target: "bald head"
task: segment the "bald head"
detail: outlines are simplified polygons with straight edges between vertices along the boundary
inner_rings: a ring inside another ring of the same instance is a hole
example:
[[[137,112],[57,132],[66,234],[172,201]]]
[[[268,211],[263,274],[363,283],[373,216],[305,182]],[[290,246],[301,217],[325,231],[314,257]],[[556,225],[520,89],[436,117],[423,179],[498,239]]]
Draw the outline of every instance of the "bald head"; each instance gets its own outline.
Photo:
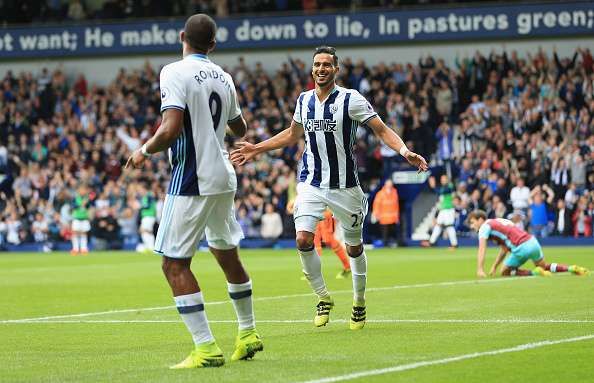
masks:
[[[195,14],[187,19],[184,28],[183,40],[188,44],[190,48],[199,52],[206,53],[213,49],[215,43],[216,29],[217,29],[215,21],[209,16],[205,14]]]

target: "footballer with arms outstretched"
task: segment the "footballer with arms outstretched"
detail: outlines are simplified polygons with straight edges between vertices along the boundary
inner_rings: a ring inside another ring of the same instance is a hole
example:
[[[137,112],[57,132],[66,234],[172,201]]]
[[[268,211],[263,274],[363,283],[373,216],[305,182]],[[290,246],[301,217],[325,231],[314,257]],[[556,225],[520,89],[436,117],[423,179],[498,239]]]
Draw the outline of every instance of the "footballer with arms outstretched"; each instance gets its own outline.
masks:
[[[130,156],[126,166],[142,167],[146,158],[155,153],[168,149],[172,170],[172,176],[164,205],[161,223],[156,239],[154,251],[163,257],[162,268],[172,290],[176,306],[196,345],[195,350],[183,361],[171,368],[187,368],[220,366],[224,364],[224,358],[211,333],[204,309],[204,301],[197,280],[189,267],[199,241],[205,233],[209,247],[225,274],[228,284],[228,289],[239,323],[239,332],[232,360],[247,359],[263,349],[262,341],[256,331],[252,305],[252,283],[239,259],[237,247],[244,234],[235,218],[234,199],[237,186],[236,176],[224,144],[226,124],[236,136],[244,136],[247,126],[241,114],[232,77],[206,56],[215,46],[216,25],[213,19],[203,13],[189,17],[180,35],[183,46],[183,59],[163,67],[160,77],[162,123],[155,135]]]
[[[588,269],[575,265],[568,266],[563,264],[545,262],[542,249],[537,239],[532,235],[519,228],[511,221],[502,218],[488,219],[485,211],[477,210],[469,214],[468,221],[472,229],[478,232],[479,242],[479,247],[477,255],[477,276],[481,278],[487,277],[484,271],[484,263],[488,240],[492,240],[500,246],[500,251],[489,272],[489,276],[495,276],[498,265],[505,259],[501,272],[501,276],[530,276],[534,275],[549,276],[553,273],[568,272],[578,275],[588,275]],[[530,259],[537,267],[532,270],[519,268]],[[509,257],[504,259],[509,252]]]
[[[365,293],[367,269],[367,261],[362,242],[362,226],[367,210],[367,200],[359,184],[356,164],[353,149],[357,127],[362,124],[372,129],[376,136],[392,149],[398,152],[420,171],[427,171],[427,163],[421,156],[408,150],[399,136],[382,121],[369,103],[358,91],[337,86],[336,81],[339,65],[335,49],[327,46],[317,47],[313,55],[312,73],[315,84],[315,89],[301,93],[297,101],[294,115],[290,127],[271,138],[256,144],[245,142],[236,143],[239,148],[231,152],[231,158],[234,163],[241,165],[261,153],[297,144],[305,132],[306,147],[303,154],[294,212],[297,246],[305,275],[318,298],[314,323],[318,327],[326,325],[329,320],[329,313],[334,304],[321,273],[321,263],[314,247],[314,234],[319,221],[324,218],[324,212],[328,206],[339,221],[343,230],[352,273],[354,296],[350,327],[354,330],[363,328],[366,318]]]

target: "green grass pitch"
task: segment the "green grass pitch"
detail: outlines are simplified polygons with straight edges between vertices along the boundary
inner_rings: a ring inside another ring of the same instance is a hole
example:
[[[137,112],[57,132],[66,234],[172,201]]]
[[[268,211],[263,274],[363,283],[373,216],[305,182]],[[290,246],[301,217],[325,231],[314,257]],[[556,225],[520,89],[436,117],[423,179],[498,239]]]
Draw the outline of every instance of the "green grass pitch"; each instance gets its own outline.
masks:
[[[251,361],[230,363],[236,329],[234,312],[228,299],[224,277],[210,254],[198,252],[193,265],[207,302],[206,310],[214,334],[228,361],[223,368],[171,371],[167,367],[183,359],[192,348],[191,339],[173,306],[170,291],[161,273],[159,256],[117,252],[93,253],[86,257],[71,257],[63,253],[0,254],[0,382],[10,382],[305,382],[330,382],[348,380],[360,382],[535,382],[575,382],[594,381],[594,278],[557,275],[550,278],[528,278],[475,280],[475,249],[402,249],[368,250],[368,323],[362,331],[352,331],[347,327],[351,304],[351,280],[335,280],[340,261],[327,249],[322,257],[325,276],[337,304],[327,327],[315,329],[312,323],[316,301],[305,281],[300,280],[300,262],[294,250],[244,250],[241,256],[254,282],[255,312],[266,349]],[[547,260],[594,268],[594,247],[585,248],[544,248]],[[491,263],[497,250],[490,248],[487,263]]]

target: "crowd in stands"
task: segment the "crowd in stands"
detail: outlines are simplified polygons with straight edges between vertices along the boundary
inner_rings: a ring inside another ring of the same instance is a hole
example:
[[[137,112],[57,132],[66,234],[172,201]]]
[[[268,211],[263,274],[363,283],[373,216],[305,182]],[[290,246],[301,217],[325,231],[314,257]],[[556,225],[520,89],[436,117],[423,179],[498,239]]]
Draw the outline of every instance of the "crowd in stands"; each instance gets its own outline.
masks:
[[[442,59],[426,56],[417,63],[381,63],[373,65],[340,57],[339,84],[356,89],[366,96],[384,121],[401,134],[410,149],[419,152],[455,180],[456,189],[457,230],[465,232],[464,218],[467,212],[480,207],[492,217],[508,217],[537,235],[591,236],[594,213],[594,87],[593,60],[590,51],[579,49],[568,59],[540,49],[524,57],[510,51],[460,58],[455,66],[447,66]],[[156,211],[160,211],[169,176],[169,163],[165,154],[153,156],[144,170],[124,170],[122,166],[130,152],[147,139],[160,125],[159,69],[147,64],[136,70],[121,70],[110,84],[102,86],[87,83],[83,74],[70,79],[60,70],[37,73],[6,73],[0,86],[0,246],[35,241],[50,249],[52,243],[69,239],[73,199],[80,184],[89,187],[92,242],[120,246],[133,239],[138,231],[140,199],[147,189],[159,200]],[[237,215],[246,237],[293,237],[291,210],[295,192],[296,173],[304,143],[260,156],[254,161],[238,168]],[[244,115],[249,127],[247,140],[257,143],[289,126],[299,92],[313,87],[308,64],[296,59],[285,63],[275,72],[266,72],[261,65],[249,66],[240,58],[236,66],[228,69],[235,81]],[[368,129],[358,128],[356,146],[362,188],[373,197],[401,157],[381,145]],[[399,218],[378,216],[379,225],[395,225]]]
[[[53,23],[67,21],[74,23],[89,20],[117,20],[128,19],[185,17],[197,13],[205,13],[219,17],[235,16],[245,14],[291,14],[300,13],[311,14],[320,12],[341,11],[355,12],[362,9],[375,8],[389,9],[413,6],[430,6],[456,3],[475,2],[477,0],[326,0],[322,1],[312,0],[177,0],[170,1],[154,0],[5,0],[0,2],[0,24],[47,23]]]

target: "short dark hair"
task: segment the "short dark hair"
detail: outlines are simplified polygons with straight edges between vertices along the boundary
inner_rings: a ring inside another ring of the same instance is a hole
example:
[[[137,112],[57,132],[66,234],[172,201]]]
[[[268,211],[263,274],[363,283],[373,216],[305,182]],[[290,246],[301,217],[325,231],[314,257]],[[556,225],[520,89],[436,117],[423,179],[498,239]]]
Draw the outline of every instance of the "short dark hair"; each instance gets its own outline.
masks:
[[[186,22],[184,28],[184,40],[189,46],[195,50],[207,53],[215,41],[217,27],[215,21],[209,16],[205,14],[196,14],[189,17]]]
[[[330,54],[333,58],[334,65],[337,66],[338,64],[338,58],[336,54],[336,48],[329,46],[320,46],[316,48],[312,57],[313,58],[318,54],[324,53],[326,54]]]

